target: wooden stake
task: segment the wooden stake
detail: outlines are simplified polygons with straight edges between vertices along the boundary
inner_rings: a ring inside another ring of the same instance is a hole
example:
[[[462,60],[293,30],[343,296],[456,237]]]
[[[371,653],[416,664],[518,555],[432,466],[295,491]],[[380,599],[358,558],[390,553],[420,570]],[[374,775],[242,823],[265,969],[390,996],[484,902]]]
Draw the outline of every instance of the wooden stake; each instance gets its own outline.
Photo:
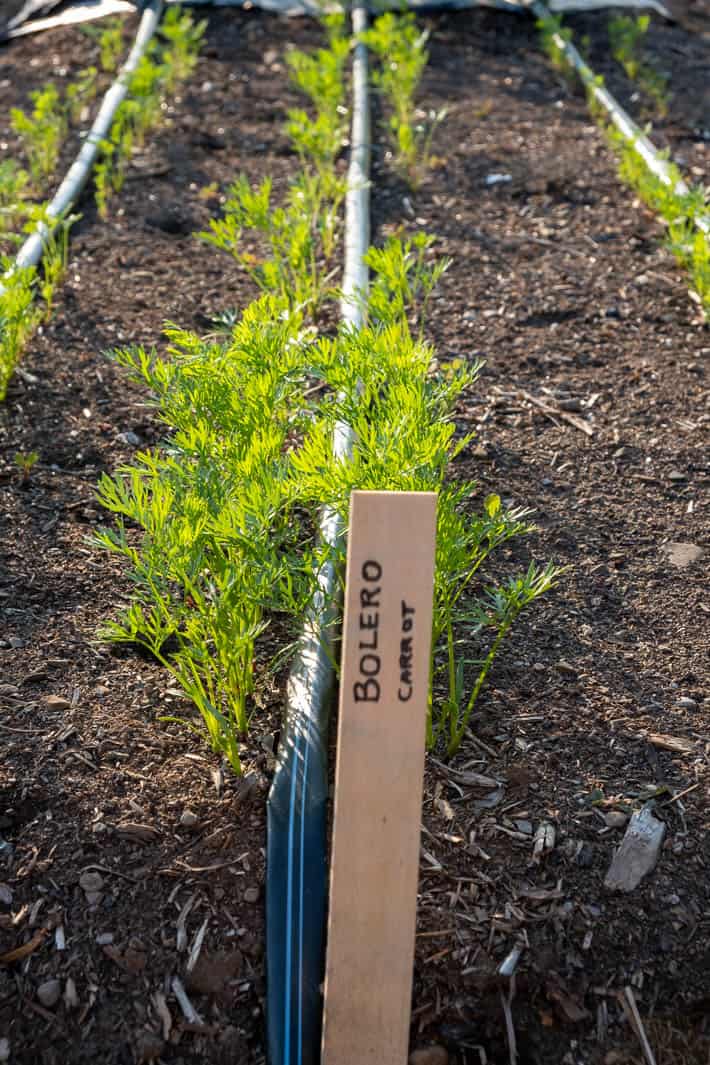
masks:
[[[414,949],[426,717],[428,697],[437,496],[431,493],[354,492],[352,498],[346,590],[324,1014],[322,1065],[405,1065],[407,1059]]]

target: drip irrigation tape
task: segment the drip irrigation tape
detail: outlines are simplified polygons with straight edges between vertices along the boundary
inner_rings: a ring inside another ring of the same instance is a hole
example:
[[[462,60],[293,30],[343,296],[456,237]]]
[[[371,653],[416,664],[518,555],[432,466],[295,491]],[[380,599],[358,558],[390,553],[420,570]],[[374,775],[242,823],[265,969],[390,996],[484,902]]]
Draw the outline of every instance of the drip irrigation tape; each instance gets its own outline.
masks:
[[[320,1054],[327,876],[326,843],[328,785],[328,721],[334,686],[334,661],[340,594],[338,575],[332,563],[322,569],[288,682],[285,718],[267,810],[266,938],[267,942],[267,1040],[270,1065],[318,1065]],[[345,213],[345,258],[341,312],[344,323],[355,331],[364,325],[369,274],[363,260],[369,243],[369,191],[370,121],[367,48],[357,42],[353,58],[353,112]],[[340,517],[330,508],[321,515],[320,539],[332,549],[342,545],[345,531]],[[340,423],[332,441],[335,456],[346,461],[353,454],[354,438],[350,426]],[[352,12],[353,30],[356,35],[367,27],[366,9],[358,6]]]
[[[90,131],[87,135],[77,156],[47,208],[48,223],[40,222],[35,230],[21,246],[10,271],[38,265],[42,257],[46,243],[60,220],[76,202],[89,178],[101,144],[108,136],[118,109],[128,93],[130,80],[159,24],[163,9],[163,0],[151,0],[142,15],[132,48],[117,77],[105,95]],[[4,289],[0,281],[0,295]]]
[[[632,146],[654,176],[681,196],[689,192],[688,186],[681,180],[674,184],[668,162],[633,120],[603,85],[598,84],[595,74],[572,43],[566,40],[558,33],[553,33],[552,38],[556,46],[565,56],[568,62],[577,73],[586,89],[605,110],[613,124]],[[540,0],[531,0],[529,8],[539,20],[549,20],[551,16],[548,7]],[[710,217],[700,216],[694,219],[695,224],[705,235],[710,235]]]

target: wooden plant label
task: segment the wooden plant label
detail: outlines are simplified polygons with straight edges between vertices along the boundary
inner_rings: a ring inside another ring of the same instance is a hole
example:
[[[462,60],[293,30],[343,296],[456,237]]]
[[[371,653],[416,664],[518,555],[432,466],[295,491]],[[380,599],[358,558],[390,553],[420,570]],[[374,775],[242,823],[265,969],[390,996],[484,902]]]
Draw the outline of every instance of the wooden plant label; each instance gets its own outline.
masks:
[[[432,493],[361,492],[352,495],[347,566],[326,973],[322,1061],[324,1065],[407,1065],[414,947],[435,553],[436,495]]]

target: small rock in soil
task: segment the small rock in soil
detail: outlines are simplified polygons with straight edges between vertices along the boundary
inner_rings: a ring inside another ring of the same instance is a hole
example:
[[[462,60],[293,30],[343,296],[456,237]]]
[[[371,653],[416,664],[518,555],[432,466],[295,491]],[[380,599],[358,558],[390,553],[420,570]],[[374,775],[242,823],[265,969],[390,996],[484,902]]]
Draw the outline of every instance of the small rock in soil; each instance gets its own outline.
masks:
[[[667,555],[669,563],[678,568],[685,568],[698,560],[704,553],[703,548],[691,543],[679,542],[670,542],[665,544],[662,550]]]
[[[675,704],[678,708],[690,711],[696,711],[698,705],[696,701],[689,697],[679,697]]]
[[[569,663],[563,660],[562,660],[557,663],[555,667],[558,672],[566,676],[575,677],[577,676],[577,669]]]
[[[624,838],[614,857],[604,882],[605,889],[616,891],[629,892],[635,889],[643,877],[655,867],[667,828],[663,822],[654,817],[649,803],[632,816]]]
[[[99,892],[102,888],[104,882],[102,876],[97,872],[88,870],[81,874],[79,881],[80,887],[87,893],[92,893]]]
[[[96,943],[101,946],[109,945],[113,943],[114,938],[113,933],[101,933],[96,936]]]
[[[448,1065],[449,1059],[448,1053],[444,1047],[433,1045],[426,1047],[418,1048],[411,1053],[409,1057],[409,1065]]]
[[[607,827],[615,829],[624,827],[628,821],[628,816],[624,813],[620,811],[611,811],[605,815],[605,820]]]
[[[55,695],[48,695],[44,701],[46,706],[52,709],[60,710],[72,708],[70,701],[63,697]]]
[[[8,641],[10,648],[15,649],[22,649],[25,645],[25,641],[18,637],[10,637]]]
[[[244,901],[248,903],[256,903],[259,899],[260,892],[258,888],[247,888],[244,893]]]
[[[6,883],[0,883],[0,903],[8,906],[12,904],[13,894],[12,889]]]
[[[137,447],[140,445],[141,441],[139,436],[130,430],[121,432],[117,436],[117,440],[130,446]]]
[[[66,981],[64,996],[64,1002],[66,1009],[70,1010],[79,1007],[79,999],[74,981],[71,977],[68,977]]]
[[[9,1040],[5,1037],[1,1037],[0,1040],[0,1062],[4,1062],[9,1061],[10,1057],[10,1053],[11,1049]]]
[[[54,978],[41,983],[37,990],[37,997],[40,1003],[46,1008],[51,1009],[56,1005],[61,996],[61,980]]]
[[[180,816],[180,825],[185,828],[191,829],[196,827],[199,821],[198,816],[192,811],[188,809],[185,809]]]

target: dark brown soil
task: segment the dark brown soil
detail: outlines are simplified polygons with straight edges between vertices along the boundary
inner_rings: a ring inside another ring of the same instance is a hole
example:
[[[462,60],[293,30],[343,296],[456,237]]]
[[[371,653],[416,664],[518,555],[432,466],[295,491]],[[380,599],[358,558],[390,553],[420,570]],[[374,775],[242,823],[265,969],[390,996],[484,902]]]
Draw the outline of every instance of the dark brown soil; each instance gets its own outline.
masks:
[[[584,108],[537,51],[531,22],[499,14],[470,12],[436,18],[422,106],[450,109],[435,146],[441,163],[415,193],[401,186],[376,148],[373,202],[375,239],[402,225],[438,234],[438,249],[455,260],[432,304],[428,332],[443,356],[486,357],[486,369],[460,420],[479,434],[458,468],[515,504],[533,507],[540,532],[511,554],[516,565],[547,557],[570,567],[559,589],[515,631],[479,704],[473,729],[451,767],[430,759],[427,775],[412,1045],[443,1044],[455,1063],[509,1062],[502,998],[509,1002],[521,1063],[616,1063],[641,1058],[617,996],[631,985],[661,1062],[707,1060],[707,1049],[697,1031],[708,1004],[708,648],[708,334],[652,219],[617,182],[612,158]],[[32,343],[0,417],[3,567],[0,573],[0,731],[5,753],[0,774],[0,956],[30,942],[28,957],[0,967],[0,1031],[18,1064],[263,1061],[263,880],[264,808],[279,701],[276,693],[246,752],[247,784],[236,781],[183,729],[157,717],[190,711],[158,666],[97,644],[94,634],[127,593],[119,569],[85,542],[99,518],[92,495],[98,475],[161,437],[144,399],[100,353],[117,343],[157,343],[164,319],[204,332],[217,311],[242,306],[255,294],[229,261],[190,237],[219,205],[209,190],[243,172],[253,179],[271,173],[278,189],[294,169],[280,126],[290,101],[282,54],[290,40],[304,47],[318,39],[312,24],[233,10],[209,13],[208,44],[195,76],[101,223],[85,197],[56,313]],[[708,45],[659,22],[651,40],[680,86],[662,132],[707,179],[708,142],[680,100],[701,98]],[[624,829],[607,825],[609,813],[630,813],[652,795],[667,831],[659,864],[631,895],[609,895],[602,881]],[[46,48],[69,67],[79,34],[65,30],[14,45],[1,55],[13,70],[0,84],[2,115],[34,85],[30,61]],[[186,1025],[171,986],[178,975],[205,1026]],[[495,969],[516,944],[524,946],[513,987]],[[554,828],[555,846],[534,863],[533,836],[544,823]],[[603,52],[605,15],[583,21],[595,57]],[[681,569],[669,542],[697,544],[706,554]],[[185,961],[203,925],[205,937],[198,967],[188,976]],[[33,450],[41,457],[24,482],[13,459]],[[497,782],[481,789],[459,774],[473,770]],[[51,1004],[50,980],[60,981],[61,1001]]]

